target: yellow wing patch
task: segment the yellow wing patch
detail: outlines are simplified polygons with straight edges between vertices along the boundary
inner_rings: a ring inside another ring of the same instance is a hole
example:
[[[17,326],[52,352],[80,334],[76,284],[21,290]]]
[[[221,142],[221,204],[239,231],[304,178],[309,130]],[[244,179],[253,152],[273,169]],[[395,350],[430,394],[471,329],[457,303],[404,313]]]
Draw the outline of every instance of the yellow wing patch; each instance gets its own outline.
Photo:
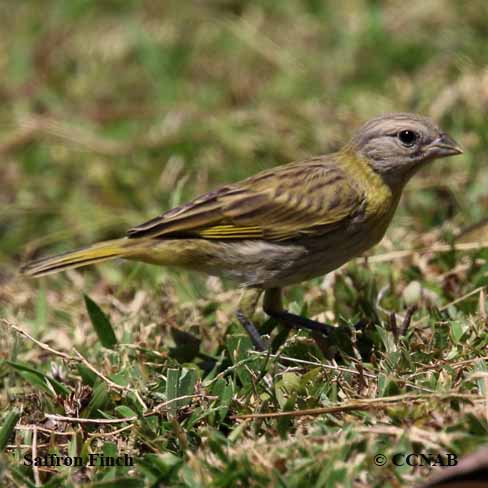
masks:
[[[229,225],[219,225],[203,229],[198,232],[199,236],[209,239],[231,239],[254,238],[261,238],[263,235],[263,231],[261,227],[257,226],[235,226],[231,224]]]
[[[323,235],[342,223],[356,212],[361,210],[364,199],[363,192],[359,190],[355,179],[343,170],[339,155],[312,159],[301,163],[295,163],[265,171],[238,183],[224,187],[196,198],[188,203],[167,212],[130,230],[127,235],[132,239],[144,237],[159,238],[198,237],[217,240],[246,239],[287,240],[305,236]]]

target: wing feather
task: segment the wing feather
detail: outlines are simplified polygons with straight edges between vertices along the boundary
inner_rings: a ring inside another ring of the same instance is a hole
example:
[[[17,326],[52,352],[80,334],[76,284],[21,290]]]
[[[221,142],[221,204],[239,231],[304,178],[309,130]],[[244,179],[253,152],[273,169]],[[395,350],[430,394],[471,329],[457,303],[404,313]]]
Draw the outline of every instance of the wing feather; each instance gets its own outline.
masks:
[[[318,235],[326,233],[352,216],[361,209],[364,197],[361,191],[351,183],[351,178],[346,175],[330,156],[299,163],[295,163],[263,172],[234,185],[230,185],[198,197],[186,204],[171,210],[158,217],[130,230],[127,235],[132,238],[147,236],[164,238],[189,237],[199,237],[207,239],[249,239],[286,240],[308,235]]]

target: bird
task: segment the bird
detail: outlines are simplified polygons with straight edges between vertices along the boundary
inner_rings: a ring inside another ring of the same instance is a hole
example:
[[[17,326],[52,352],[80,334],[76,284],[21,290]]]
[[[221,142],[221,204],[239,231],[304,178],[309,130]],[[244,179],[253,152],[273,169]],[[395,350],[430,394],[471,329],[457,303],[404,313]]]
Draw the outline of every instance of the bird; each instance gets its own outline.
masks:
[[[317,330],[327,334],[330,326],[286,311],[282,302],[282,288],[327,274],[368,250],[382,239],[393,217],[405,185],[416,172],[435,159],[462,154],[462,150],[456,141],[429,118],[417,114],[400,112],[382,114],[364,123],[344,146],[336,152],[270,168],[241,181],[223,186],[195,198],[129,230],[125,236],[61,254],[28,262],[20,270],[24,275],[36,277],[118,258],[189,269],[231,279],[244,289],[236,311],[236,317],[249,334],[257,350],[265,347],[252,320],[260,299],[264,293],[262,307],[265,313],[287,326]]]

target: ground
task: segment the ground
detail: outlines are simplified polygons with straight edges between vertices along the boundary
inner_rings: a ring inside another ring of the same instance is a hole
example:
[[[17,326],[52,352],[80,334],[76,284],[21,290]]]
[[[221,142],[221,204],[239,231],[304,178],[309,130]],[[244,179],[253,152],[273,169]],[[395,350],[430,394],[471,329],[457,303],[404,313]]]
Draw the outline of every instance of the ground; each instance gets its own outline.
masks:
[[[484,1],[319,1],[226,0],[190,2],[55,0],[0,3],[0,384],[0,476],[3,486],[169,486],[192,487],[411,486],[448,459],[413,468],[404,461],[409,453],[464,456],[488,442],[487,312],[488,254],[483,223],[487,207],[488,75],[486,60],[488,4]],[[18,275],[18,268],[24,260],[124,234],[127,229],[197,194],[271,166],[338,149],[364,120],[386,111],[411,111],[430,115],[465,148],[464,155],[430,164],[409,184],[386,238],[368,254],[330,275],[287,289],[287,309],[349,329],[326,348],[317,344],[308,332],[273,331],[273,354],[255,354],[233,314],[240,291],[216,279],[139,264],[116,262],[34,281]],[[134,466],[55,467],[26,465],[25,455],[80,456],[86,465],[90,453],[133,456]],[[352,324],[368,318],[366,329],[354,335]]]

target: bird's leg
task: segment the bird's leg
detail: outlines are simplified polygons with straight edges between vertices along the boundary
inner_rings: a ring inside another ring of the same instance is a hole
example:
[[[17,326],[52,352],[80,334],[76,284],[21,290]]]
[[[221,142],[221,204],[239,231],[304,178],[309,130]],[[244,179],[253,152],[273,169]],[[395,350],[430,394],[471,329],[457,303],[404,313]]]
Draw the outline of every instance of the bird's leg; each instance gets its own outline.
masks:
[[[258,301],[262,293],[262,289],[255,288],[245,289],[241,297],[236,314],[237,318],[248,334],[256,350],[261,351],[266,350],[266,346],[263,341],[256,327],[252,321]]]
[[[290,328],[305,328],[314,331],[318,331],[327,336],[334,328],[333,326],[319,322],[296,315],[286,311],[283,308],[281,292],[281,288],[270,288],[265,290],[265,293],[263,303],[263,308],[266,314],[273,318],[274,318],[284,325]]]

